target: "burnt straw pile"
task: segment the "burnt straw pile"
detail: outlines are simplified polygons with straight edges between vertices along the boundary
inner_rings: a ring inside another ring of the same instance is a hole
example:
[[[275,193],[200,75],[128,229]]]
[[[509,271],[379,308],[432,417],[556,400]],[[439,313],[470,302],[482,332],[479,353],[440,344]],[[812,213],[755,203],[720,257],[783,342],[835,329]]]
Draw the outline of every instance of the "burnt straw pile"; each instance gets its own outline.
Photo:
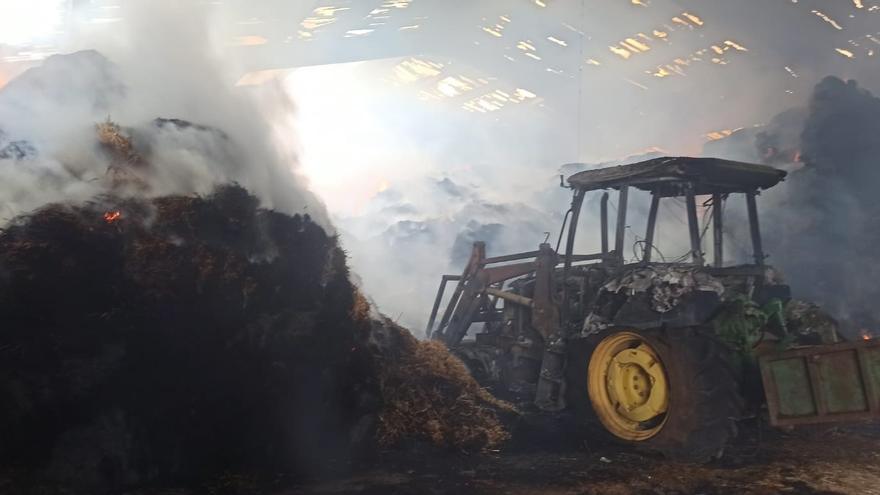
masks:
[[[0,232],[0,469],[94,493],[135,485],[200,481],[228,472],[260,472],[307,476],[357,457],[369,457],[376,449],[420,441],[448,448],[478,450],[497,444],[506,437],[497,414],[504,407],[476,385],[460,364],[438,345],[416,341],[406,330],[370,317],[369,307],[350,282],[344,254],[336,240],[306,216],[291,216],[259,207],[257,199],[239,186],[222,186],[207,196],[167,196],[144,200],[107,196],[79,205],[52,204],[12,221]]]

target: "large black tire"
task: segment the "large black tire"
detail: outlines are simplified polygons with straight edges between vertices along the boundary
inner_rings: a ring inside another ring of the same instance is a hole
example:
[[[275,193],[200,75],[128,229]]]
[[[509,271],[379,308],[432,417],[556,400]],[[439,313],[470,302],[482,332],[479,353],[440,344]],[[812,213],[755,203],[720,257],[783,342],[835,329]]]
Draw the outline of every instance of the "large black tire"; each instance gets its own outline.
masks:
[[[569,347],[567,366],[567,399],[578,421],[588,427],[588,431],[596,431],[597,424],[609,439],[657,451],[673,459],[694,462],[705,462],[721,456],[728,441],[736,435],[736,422],[742,415],[744,404],[740,394],[738,376],[731,364],[729,350],[706,330],[695,328],[674,328],[643,331],[624,329],[612,329],[590,338],[572,341]],[[593,351],[602,340],[616,333],[626,331],[636,333],[656,351],[666,371],[669,399],[665,422],[659,432],[649,439],[629,442],[616,437],[602,426],[593,408],[588,391],[588,368]]]

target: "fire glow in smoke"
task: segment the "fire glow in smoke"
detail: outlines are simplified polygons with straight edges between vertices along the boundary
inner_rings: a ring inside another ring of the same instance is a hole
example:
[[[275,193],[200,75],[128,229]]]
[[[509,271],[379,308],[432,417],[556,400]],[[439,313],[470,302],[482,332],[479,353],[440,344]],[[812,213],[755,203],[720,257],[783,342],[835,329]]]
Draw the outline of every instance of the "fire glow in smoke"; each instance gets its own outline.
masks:
[[[110,211],[105,213],[104,213],[103,217],[105,222],[112,224],[116,222],[122,218],[122,213],[119,211]]]

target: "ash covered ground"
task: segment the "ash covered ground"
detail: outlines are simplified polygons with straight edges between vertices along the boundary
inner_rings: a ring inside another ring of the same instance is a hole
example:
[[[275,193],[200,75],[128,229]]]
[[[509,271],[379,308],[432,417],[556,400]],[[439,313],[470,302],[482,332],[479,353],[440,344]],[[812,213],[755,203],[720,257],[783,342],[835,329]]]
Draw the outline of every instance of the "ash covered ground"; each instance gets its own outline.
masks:
[[[344,479],[321,482],[278,493],[291,494],[386,494],[431,493],[492,494],[667,495],[802,494],[807,495],[880,494],[880,424],[848,428],[817,428],[783,432],[750,426],[719,462],[701,465],[672,462],[658,456],[592,440],[575,445],[566,434],[543,422],[540,426],[530,425],[514,434],[514,438],[529,439],[526,445],[514,443],[501,451],[482,455],[464,455],[440,457],[392,458],[387,462]]]

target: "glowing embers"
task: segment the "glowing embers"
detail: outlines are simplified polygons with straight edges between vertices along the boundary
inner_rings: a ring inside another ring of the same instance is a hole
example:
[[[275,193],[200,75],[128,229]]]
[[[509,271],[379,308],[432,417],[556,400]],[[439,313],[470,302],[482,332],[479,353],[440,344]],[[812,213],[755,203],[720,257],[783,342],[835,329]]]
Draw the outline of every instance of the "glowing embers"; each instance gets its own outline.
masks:
[[[686,75],[685,69],[695,63],[709,61],[718,65],[726,65],[730,62],[727,58],[729,52],[748,52],[747,48],[741,44],[731,40],[725,40],[692,53],[684,57],[676,58],[672,62],[658,66],[644,72],[658,78],[663,78],[675,75]]]
[[[651,42],[656,41],[668,42],[670,33],[679,29],[685,29],[692,30],[703,27],[705,23],[702,18],[689,12],[683,12],[683,13],[671,19],[673,25],[664,25],[652,30],[650,35],[640,32],[632,36],[626,38],[614,45],[609,45],[609,50],[614,54],[623,59],[629,59],[634,55],[646,52],[651,50]]]
[[[109,211],[104,213],[103,218],[106,223],[111,224],[115,223],[122,219],[122,212],[117,210],[115,211]]]
[[[498,89],[467,101],[461,107],[470,112],[483,113],[493,112],[501,109],[508,105],[522,103],[526,101],[538,99],[538,96],[534,93],[525,89],[519,88],[509,92]]]

